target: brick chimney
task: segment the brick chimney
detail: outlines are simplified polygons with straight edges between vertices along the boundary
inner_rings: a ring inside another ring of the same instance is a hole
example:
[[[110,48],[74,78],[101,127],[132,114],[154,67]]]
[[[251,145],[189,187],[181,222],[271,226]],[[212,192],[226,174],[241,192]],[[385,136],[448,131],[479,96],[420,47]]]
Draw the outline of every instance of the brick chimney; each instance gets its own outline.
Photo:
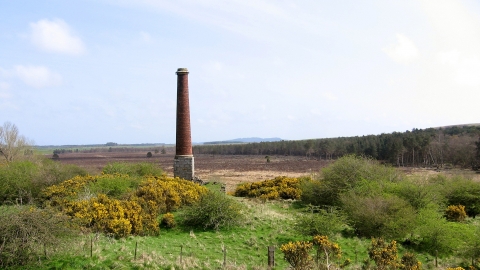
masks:
[[[188,78],[188,72],[187,68],[178,68],[177,73],[177,100],[176,123],[176,152],[174,162],[174,176],[188,180],[194,180],[194,159],[192,149],[190,118],[189,101]]]

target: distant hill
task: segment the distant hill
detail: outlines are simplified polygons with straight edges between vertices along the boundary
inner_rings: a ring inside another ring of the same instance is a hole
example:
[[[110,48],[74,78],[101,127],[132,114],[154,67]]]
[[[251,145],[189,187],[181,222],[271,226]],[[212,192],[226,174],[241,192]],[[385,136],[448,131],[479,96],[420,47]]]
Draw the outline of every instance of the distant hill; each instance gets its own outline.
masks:
[[[240,138],[222,141],[217,141],[205,142],[202,144],[226,144],[243,143],[247,143],[266,142],[273,142],[282,141],[282,139],[277,137],[271,138],[263,138],[255,137],[251,137],[249,138]]]

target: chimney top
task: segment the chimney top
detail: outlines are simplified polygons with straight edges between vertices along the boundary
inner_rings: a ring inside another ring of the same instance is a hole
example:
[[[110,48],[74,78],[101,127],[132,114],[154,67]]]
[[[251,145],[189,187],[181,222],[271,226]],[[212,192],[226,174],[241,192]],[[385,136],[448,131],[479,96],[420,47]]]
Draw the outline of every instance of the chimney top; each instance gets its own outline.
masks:
[[[189,73],[187,68],[178,68],[176,73],[177,75],[180,74],[187,74]]]

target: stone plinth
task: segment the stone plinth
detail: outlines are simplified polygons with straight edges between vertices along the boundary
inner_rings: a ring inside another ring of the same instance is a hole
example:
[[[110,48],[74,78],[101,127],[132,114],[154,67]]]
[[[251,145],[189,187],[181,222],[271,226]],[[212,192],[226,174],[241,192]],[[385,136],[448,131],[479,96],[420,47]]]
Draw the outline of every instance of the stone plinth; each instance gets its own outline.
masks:
[[[188,180],[193,180],[194,178],[194,159],[193,155],[179,155],[175,157],[174,162],[174,176],[177,177]]]

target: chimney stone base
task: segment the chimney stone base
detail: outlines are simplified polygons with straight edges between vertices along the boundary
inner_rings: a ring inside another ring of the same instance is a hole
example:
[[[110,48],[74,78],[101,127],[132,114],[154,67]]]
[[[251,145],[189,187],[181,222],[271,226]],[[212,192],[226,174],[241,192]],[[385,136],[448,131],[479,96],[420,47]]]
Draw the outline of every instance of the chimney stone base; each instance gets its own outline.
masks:
[[[194,159],[193,155],[176,155],[174,161],[174,177],[178,177],[187,180],[193,180],[194,178]]]

